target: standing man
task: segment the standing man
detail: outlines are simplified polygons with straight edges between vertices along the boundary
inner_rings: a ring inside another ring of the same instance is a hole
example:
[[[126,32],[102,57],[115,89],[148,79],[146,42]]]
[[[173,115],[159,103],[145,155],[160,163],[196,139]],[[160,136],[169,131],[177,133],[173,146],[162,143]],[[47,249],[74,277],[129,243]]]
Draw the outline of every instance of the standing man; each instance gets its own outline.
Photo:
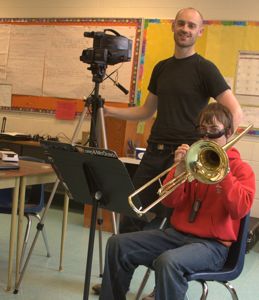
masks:
[[[156,111],[157,115],[147,142],[148,144],[146,151],[134,176],[133,182],[136,189],[141,186],[170,166],[173,162],[173,154],[176,148],[183,143],[187,144],[191,144],[198,139],[195,126],[199,112],[207,105],[211,97],[228,108],[233,116],[235,130],[237,128],[242,116],[242,111],[238,102],[217,67],[211,62],[202,57],[195,52],[195,43],[197,38],[201,36],[204,30],[203,22],[203,18],[200,12],[193,8],[184,8],[177,13],[172,26],[172,30],[174,34],[175,47],[173,56],[157,63],[153,70],[148,88],[149,92],[145,102],[142,106],[127,108],[119,108],[107,106],[104,109],[105,115],[126,120],[145,120],[152,117]],[[121,221],[120,228],[120,232],[125,232],[142,230],[146,222],[124,216]],[[158,187],[154,185],[146,192],[140,195],[144,207],[156,198]],[[161,218],[165,215],[161,204],[153,211]]]

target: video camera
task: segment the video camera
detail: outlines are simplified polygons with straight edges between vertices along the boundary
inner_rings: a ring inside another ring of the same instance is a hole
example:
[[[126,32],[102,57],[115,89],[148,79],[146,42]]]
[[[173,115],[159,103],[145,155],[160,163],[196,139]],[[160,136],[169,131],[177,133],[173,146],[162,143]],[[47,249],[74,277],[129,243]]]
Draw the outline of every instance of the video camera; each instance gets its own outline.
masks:
[[[88,37],[93,38],[93,47],[83,50],[81,57],[80,55],[80,60],[85,63],[89,64],[114,65],[121,62],[125,62],[130,61],[131,57],[132,47],[132,40],[120,35],[119,33],[112,29],[106,29],[102,32],[84,32],[84,37]],[[113,33],[115,35],[107,34],[108,31]]]

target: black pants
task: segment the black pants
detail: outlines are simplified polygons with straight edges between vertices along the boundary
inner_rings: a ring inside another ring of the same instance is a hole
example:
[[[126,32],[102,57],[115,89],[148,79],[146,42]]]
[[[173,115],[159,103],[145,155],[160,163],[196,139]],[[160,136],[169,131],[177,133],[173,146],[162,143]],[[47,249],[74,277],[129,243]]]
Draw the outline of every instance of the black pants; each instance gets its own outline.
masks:
[[[149,181],[168,168],[173,164],[174,156],[174,152],[177,146],[173,147],[163,150],[158,150],[151,146],[148,146],[139,166],[133,178],[133,183],[136,189],[142,186]],[[162,221],[164,217],[169,215],[171,213],[171,209],[166,208],[161,204],[159,204],[152,208],[152,212],[156,214],[156,218],[149,224],[144,221],[140,220],[137,216],[134,218],[123,215],[121,217],[119,229],[120,233],[130,232],[137,231],[145,229],[153,228],[157,228]],[[160,186],[158,181],[154,183],[145,190],[139,194],[140,199],[143,207],[145,207],[151,203],[158,198],[157,192]]]

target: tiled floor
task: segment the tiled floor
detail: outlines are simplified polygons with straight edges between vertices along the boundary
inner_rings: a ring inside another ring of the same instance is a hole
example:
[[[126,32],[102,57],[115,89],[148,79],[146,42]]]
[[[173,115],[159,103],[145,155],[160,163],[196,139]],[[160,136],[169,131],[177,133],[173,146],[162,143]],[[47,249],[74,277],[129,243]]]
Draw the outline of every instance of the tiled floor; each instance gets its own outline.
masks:
[[[21,284],[18,295],[15,295],[10,292],[5,292],[6,281],[7,277],[7,263],[10,217],[7,215],[1,215],[0,244],[0,299],[21,300],[44,300],[48,299],[63,300],[70,299],[77,300],[83,300],[83,293],[88,241],[88,234],[89,230],[83,227],[83,214],[69,212],[68,225],[65,247],[64,261],[63,265],[64,269],[62,272],[58,272],[59,262],[59,253],[62,217],[62,211],[54,209],[49,209],[45,223],[52,256],[48,259],[45,255],[45,249],[40,235],[37,242]],[[245,267],[241,276],[232,283],[238,292],[239,300],[255,300],[259,299],[259,243],[246,257]],[[95,242],[91,282],[93,284],[100,282],[99,273],[99,254],[98,231],[95,237]],[[213,283],[209,285],[209,295],[208,300],[230,299],[230,296],[223,286]],[[127,299],[133,300],[143,275],[146,269],[141,267],[136,270]],[[191,283],[188,294],[190,300],[195,300],[199,299],[200,291],[200,287],[198,283]],[[145,289],[144,294],[150,292],[154,285],[154,279],[152,274]],[[106,241],[110,234],[103,232],[102,239],[104,249]],[[88,300],[98,300],[97,296],[91,294]],[[32,231],[35,232],[36,222],[33,226]]]

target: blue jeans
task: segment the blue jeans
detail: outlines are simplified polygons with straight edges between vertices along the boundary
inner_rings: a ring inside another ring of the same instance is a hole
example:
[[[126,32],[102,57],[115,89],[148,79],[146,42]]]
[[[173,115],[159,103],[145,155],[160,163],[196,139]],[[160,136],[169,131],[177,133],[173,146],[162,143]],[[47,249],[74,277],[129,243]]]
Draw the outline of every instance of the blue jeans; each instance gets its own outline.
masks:
[[[152,230],[121,234],[110,237],[107,243],[106,250],[105,264],[101,292],[99,300],[125,300],[134,271],[140,265],[151,267],[155,272],[155,286],[156,284],[155,297],[156,300],[184,300],[188,287],[188,283],[184,275],[200,271],[216,271],[222,268],[226,260],[228,253],[228,248],[216,241],[211,239],[203,239],[190,235],[181,233],[170,227],[164,230]]]

